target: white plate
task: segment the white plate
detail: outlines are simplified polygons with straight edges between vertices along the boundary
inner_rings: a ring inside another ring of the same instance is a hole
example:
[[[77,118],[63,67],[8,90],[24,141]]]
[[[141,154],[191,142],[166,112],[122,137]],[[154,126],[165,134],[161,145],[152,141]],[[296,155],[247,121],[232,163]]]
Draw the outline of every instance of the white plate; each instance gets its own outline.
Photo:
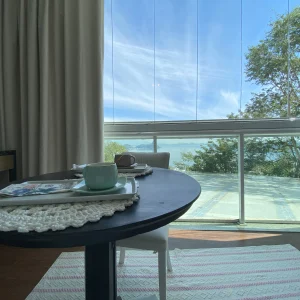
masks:
[[[114,187],[112,188],[107,189],[103,190],[92,190],[87,187],[84,180],[72,188],[71,187],[71,191],[75,192],[75,193],[91,195],[102,195],[115,193],[123,188],[124,188],[125,185],[127,181],[127,178],[125,177],[120,177],[119,176],[118,181]]]

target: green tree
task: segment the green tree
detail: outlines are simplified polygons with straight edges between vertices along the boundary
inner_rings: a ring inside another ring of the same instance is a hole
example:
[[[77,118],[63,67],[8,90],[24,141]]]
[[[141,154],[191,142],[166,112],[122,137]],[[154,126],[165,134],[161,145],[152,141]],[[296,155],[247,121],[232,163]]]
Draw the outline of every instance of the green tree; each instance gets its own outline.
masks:
[[[109,141],[111,142],[106,142],[104,145],[104,161],[107,162],[113,162],[115,154],[119,154],[127,151],[126,147],[116,142],[115,142]]]
[[[300,117],[300,81],[299,77],[300,71],[300,7],[293,10],[290,14],[282,15],[274,22],[270,24],[271,29],[266,35],[265,39],[261,40],[258,45],[250,47],[246,56],[247,63],[246,66],[246,74],[248,81],[253,82],[262,87],[260,93],[253,93],[252,99],[246,106],[245,111],[241,113],[244,118],[263,118],[286,117]]]
[[[191,152],[181,152],[181,161],[179,162],[174,162],[175,169],[184,170],[190,170],[190,166],[192,161],[193,163],[194,154]]]
[[[290,14],[281,15],[274,22],[270,23],[270,29],[266,34],[265,38],[256,45],[249,47],[246,57],[247,62],[245,73],[248,81],[252,82],[261,87],[260,91],[252,94],[250,101],[246,104],[245,109],[237,114],[231,113],[227,118],[240,118],[251,119],[300,117],[300,8],[296,7]],[[245,171],[257,174],[300,177],[300,138],[291,136],[283,138],[248,138],[245,143]],[[230,139],[220,139],[196,151],[191,160],[193,164],[189,169],[199,171],[231,173],[236,167],[235,163],[237,159],[236,144]],[[232,164],[231,168],[228,164]]]
[[[236,138],[220,138],[216,140],[209,140],[208,144],[200,146],[200,150],[196,150],[194,154],[189,152],[187,156],[186,153],[181,154],[186,158],[180,163],[175,163],[175,166],[179,169],[184,169],[192,171],[219,173],[236,173],[238,169],[238,143]],[[272,150],[270,147],[270,141],[263,138],[248,138],[245,143],[245,147],[244,168],[245,172],[250,172],[258,174],[264,174],[264,164],[270,160],[269,155]],[[258,165],[262,168],[257,168]]]
[[[243,118],[271,118],[300,117],[300,51],[300,8],[296,7],[290,14],[279,16],[277,20],[270,24],[271,29],[266,35],[265,39],[261,40],[258,45],[250,47],[246,57],[247,61],[246,68],[246,75],[248,80],[262,87],[260,92],[252,94],[252,98],[241,114]],[[277,138],[269,141],[268,146],[271,150],[280,154],[273,162],[268,161],[265,165],[272,165],[264,171],[269,175],[276,175],[300,177],[300,138],[291,136],[286,138]]]
[[[193,158],[194,164],[190,168],[191,171],[211,172],[216,173],[233,173],[237,172],[237,143],[236,139],[225,139],[221,138],[216,141],[210,140],[207,145],[202,145],[200,150],[197,150]]]

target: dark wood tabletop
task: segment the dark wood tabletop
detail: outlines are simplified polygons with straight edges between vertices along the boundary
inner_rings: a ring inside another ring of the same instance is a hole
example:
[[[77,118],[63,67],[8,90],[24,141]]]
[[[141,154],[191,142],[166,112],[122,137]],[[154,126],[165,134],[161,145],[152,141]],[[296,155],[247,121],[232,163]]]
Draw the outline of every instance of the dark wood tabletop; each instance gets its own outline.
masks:
[[[93,223],[88,223],[79,228],[69,228],[59,231],[49,231],[41,233],[34,232],[24,233],[19,233],[15,231],[5,232],[0,232],[0,243],[10,245],[23,247],[40,248],[84,246],[114,241],[126,238],[153,230],[165,225],[175,220],[187,211],[200,194],[201,190],[199,183],[191,177],[183,173],[166,169],[154,168],[153,174],[143,177],[138,177],[140,200],[122,212],[116,212],[113,217],[103,217],[100,221]],[[74,171],[67,171],[65,172],[53,173],[30,178],[25,180],[56,180],[74,178]]]
[[[103,217],[99,221],[92,223],[88,223],[79,228],[74,228],[70,227],[64,230],[55,231],[20,233],[16,231],[4,232],[0,232],[0,243],[15,246],[37,248],[55,248],[64,247],[85,246],[85,296],[86,300],[93,300],[100,299],[113,300],[122,299],[117,294],[116,265],[116,241],[157,229],[175,220],[187,211],[200,194],[201,190],[199,183],[191,177],[180,172],[165,169],[153,168],[153,174],[138,179],[140,199],[122,212],[116,212],[112,217]],[[31,180],[57,180],[74,178],[74,171],[61,172],[43,175],[26,179],[26,181]]]

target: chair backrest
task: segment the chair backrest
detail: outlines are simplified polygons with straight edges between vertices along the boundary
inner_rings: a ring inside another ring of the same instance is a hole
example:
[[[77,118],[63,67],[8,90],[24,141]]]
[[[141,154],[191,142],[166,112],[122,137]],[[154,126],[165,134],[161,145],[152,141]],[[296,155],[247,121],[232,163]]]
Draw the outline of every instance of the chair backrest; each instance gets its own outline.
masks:
[[[168,169],[169,167],[170,153],[168,152],[152,153],[154,152],[125,152],[121,154],[130,154],[134,156],[135,156],[137,164],[138,163],[143,164],[147,164],[152,167],[156,167]]]

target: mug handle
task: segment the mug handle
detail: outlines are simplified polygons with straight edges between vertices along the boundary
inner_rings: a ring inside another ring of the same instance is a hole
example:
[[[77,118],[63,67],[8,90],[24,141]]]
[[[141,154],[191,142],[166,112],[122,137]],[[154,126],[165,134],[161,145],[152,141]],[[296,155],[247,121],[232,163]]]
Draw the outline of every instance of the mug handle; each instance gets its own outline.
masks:
[[[136,160],[135,156],[131,155],[130,157],[130,161],[131,165],[134,164]]]

